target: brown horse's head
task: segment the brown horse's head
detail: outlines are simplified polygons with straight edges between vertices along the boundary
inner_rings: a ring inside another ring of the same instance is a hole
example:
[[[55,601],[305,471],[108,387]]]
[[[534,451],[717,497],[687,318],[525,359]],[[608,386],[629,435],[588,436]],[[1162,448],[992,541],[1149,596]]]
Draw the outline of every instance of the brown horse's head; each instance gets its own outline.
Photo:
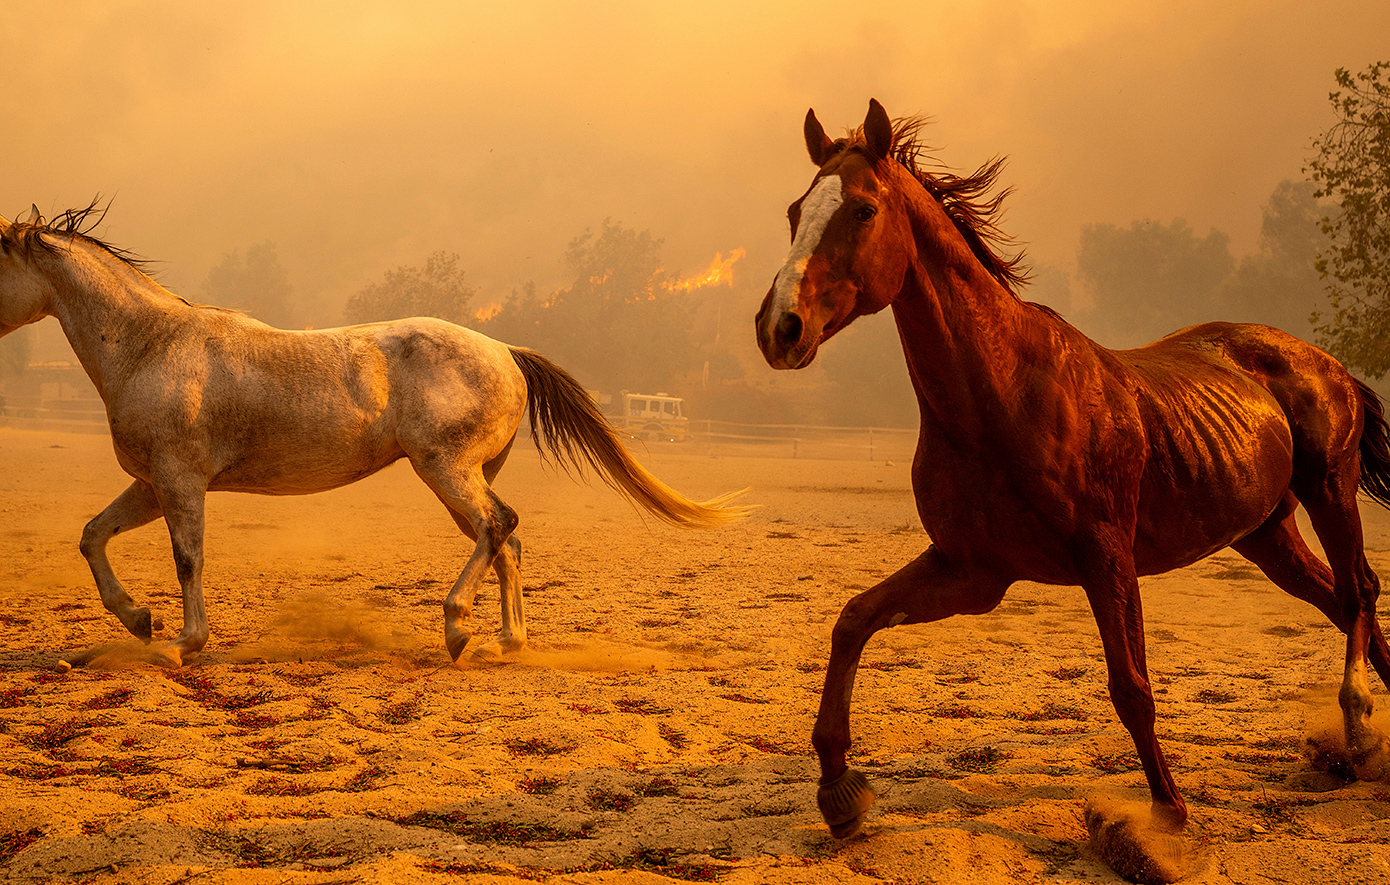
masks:
[[[776,276],[756,318],[757,336],[761,351],[772,368],[800,369],[811,363],[819,345],[859,316],[883,310],[899,292],[914,249],[906,214],[895,210],[896,191],[903,172],[892,158],[893,127],[883,107],[872,99],[861,135],[832,142],[811,110],[805,118],[805,136],[810,158],[820,168],[808,191],[788,209],[793,244],[785,264]]]

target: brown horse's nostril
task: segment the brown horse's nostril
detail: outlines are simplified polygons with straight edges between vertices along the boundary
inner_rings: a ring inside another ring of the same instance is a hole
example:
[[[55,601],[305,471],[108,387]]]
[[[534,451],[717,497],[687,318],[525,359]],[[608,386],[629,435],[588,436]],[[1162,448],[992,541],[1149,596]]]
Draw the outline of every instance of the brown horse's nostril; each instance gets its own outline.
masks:
[[[789,312],[780,319],[775,330],[776,341],[784,351],[790,351],[799,344],[803,331],[803,323],[799,315],[793,312]]]

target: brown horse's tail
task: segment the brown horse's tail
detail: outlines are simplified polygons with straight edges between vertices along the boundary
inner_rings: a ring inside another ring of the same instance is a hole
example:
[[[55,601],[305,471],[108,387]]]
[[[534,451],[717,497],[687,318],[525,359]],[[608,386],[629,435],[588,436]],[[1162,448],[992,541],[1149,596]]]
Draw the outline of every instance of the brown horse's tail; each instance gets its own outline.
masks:
[[[1383,403],[1375,391],[1358,379],[1353,379],[1363,405],[1364,417],[1364,426],[1359,445],[1361,468],[1360,489],[1383,506],[1390,508],[1390,431],[1385,420]]]
[[[544,458],[547,449],[561,466],[582,473],[587,463],[614,489],[663,520],[679,526],[712,527],[746,518],[752,508],[728,503],[741,492],[723,495],[705,502],[694,502],[664,484],[634,460],[587,392],[568,372],[532,350],[512,347],[511,352],[525,379],[528,389],[528,411],[533,437]]]

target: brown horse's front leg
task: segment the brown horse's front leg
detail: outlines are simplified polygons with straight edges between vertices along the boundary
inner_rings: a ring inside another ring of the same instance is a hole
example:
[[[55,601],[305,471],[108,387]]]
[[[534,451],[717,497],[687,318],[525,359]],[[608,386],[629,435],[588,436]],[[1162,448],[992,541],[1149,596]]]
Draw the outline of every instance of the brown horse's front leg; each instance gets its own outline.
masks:
[[[1119,718],[1131,736],[1145,773],[1152,799],[1148,815],[1130,813],[1122,807],[1102,802],[1090,802],[1086,815],[1092,846],[1115,871],[1135,882],[1174,882],[1184,874],[1188,864],[1185,846],[1180,835],[1189,813],[1166,763],[1155,734],[1155,703],[1147,676],[1142,613],[1133,558],[1119,543],[1100,543],[1097,550],[1081,558],[1090,567],[1083,584],[1100,632],[1109,676],[1109,692]]]
[[[1143,619],[1137,580],[1132,560],[1112,561],[1116,566],[1107,573],[1083,583],[1101,636],[1109,676],[1108,689],[1117,714],[1131,736],[1142,764],[1151,793],[1155,821],[1167,828],[1177,831],[1186,823],[1188,813],[1158,743],[1155,732],[1155,704],[1147,673]]]
[[[819,711],[811,739],[820,762],[821,772],[818,805],[835,838],[845,838],[856,832],[875,797],[862,774],[847,767],[846,754],[850,746],[849,712],[855,675],[862,651],[869,638],[880,629],[906,623],[924,623],[963,613],[983,613],[995,608],[1010,583],[1004,579],[959,571],[948,565],[935,546],[875,587],[852,598],[843,609],[832,633],[832,644]]]

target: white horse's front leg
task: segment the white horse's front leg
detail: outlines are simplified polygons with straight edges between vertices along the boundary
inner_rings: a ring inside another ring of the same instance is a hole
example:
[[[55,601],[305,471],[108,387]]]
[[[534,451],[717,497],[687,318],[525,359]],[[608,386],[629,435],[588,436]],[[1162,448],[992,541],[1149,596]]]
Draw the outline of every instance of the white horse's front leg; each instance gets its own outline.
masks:
[[[161,516],[161,509],[152,487],[141,480],[137,480],[85,526],[79,549],[89,565],[104,607],[117,616],[132,635],[147,642],[152,638],[153,631],[163,627],[152,619],[149,608],[136,605],[114,573],[106,554],[107,542],[115,534],[148,524]]]
[[[180,667],[187,655],[198,652],[206,645],[209,635],[202,585],[205,498],[206,488],[181,477],[179,482],[156,486],[156,493],[169,529],[177,577],[181,586],[184,618],[183,629],[178,637],[157,650],[175,667]]]

